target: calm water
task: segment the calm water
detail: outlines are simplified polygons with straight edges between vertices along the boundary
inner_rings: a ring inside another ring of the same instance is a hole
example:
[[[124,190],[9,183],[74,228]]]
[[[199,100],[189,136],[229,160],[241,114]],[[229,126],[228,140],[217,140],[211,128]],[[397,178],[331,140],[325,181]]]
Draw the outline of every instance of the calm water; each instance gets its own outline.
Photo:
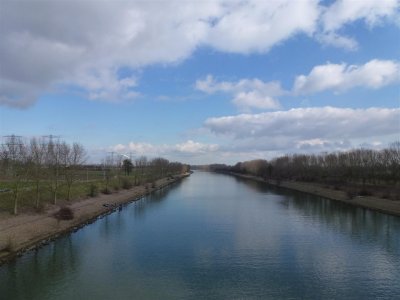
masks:
[[[362,209],[350,207],[313,196],[271,187],[258,183],[223,175],[196,172],[190,178],[130,205],[90,225],[35,252],[28,253],[16,261],[0,267],[0,299],[205,299],[382,299],[400,299],[400,218],[393,217]]]

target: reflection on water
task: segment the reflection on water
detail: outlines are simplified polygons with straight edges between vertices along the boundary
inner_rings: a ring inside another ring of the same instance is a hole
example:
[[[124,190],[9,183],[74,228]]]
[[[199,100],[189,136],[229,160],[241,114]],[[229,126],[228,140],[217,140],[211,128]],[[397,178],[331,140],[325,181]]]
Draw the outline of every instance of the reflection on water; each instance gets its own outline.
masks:
[[[139,200],[133,203],[134,210],[134,215],[137,219],[144,215],[146,211],[155,207],[159,205],[166,199],[167,199],[167,195],[172,191],[176,189],[181,183],[187,179],[185,178],[180,182],[176,182],[166,187],[162,188]]]
[[[17,262],[12,262],[4,266],[0,274],[0,280],[1,299],[31,299],[32,295],[36,295],[40,298],[49,298],[51,295],[51,289],[54,282],[64,282],[68,276],[75,274],[80,265],[79,256],[74,248],[71,236],[67,236],[56,243],[52,243],[38,251],[29,252],[29,257],[24,257]],[[23,262],[23,268],[18,268],[20,262]]]
[[[400,225],[399,218],[367,209],[349,205],[341,202],[329,200],[325,198],[283,188],[264,184],[264,183],[236,177],[234,178],[239,182],[243,182],[251,188],[263,193],[272,193],[285,196],[279,202],[285,209],[295,211],[308,218],[309,222],[317,224],[324,224],[330,229],[352,237],[360,241],[379,241],[380,245],[385,245],[384,249],[393,253],[400,253]]]
[[[295,193],[292,197],[283,201],[282,204],[288,209],[298,210],[304,215],[310,216],[313,223],[325,223],[331,229],[342,233],[348,235],[361,241],[373,241],[378,242],[382,245],[386,245],[383,249],[394,252],[400,253],[400,246],[398,236],[400,232],[400,222],[397,218],[367,209],[350,206],[346,204],[332,201],[319,197],[299,193]]]
[[[181,183],[160,190],[109,215],[88,226],[37,251],[28,253],[19,259],[0,268],[0,299],[195,299],[202,298],[225,299],[229,298],[314,299],[393,299],[400,294],[400,218],[390,216],[290,190],[268,186],[262,183],[223,175],[197,172]]]

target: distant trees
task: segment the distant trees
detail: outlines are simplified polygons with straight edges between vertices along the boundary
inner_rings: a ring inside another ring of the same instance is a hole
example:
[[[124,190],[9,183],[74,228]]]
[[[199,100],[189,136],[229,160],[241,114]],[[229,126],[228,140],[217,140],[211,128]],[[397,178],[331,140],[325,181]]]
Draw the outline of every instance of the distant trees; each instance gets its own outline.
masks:
[[[61,181],[66,184],[68,191],[68,200],[70,197],[70,192],[72,184],[76,179],[76,173],[79,167],[84,163],[85,151],[82,145],[75,143],[72,146],[64,142],[50,140],[48,142],[43,139],[32,138],[28,143],[24,143],[21,138],[14,136],[6,137],[6,139],[0,149],[0,155],[1,177],[7,181],[12,190],[14,206],[13,211],[14,215],[18,213],[18,202],[22,184],[26,182],[30,183],[29,189],[34,190],[35,200],[35,207],[39,207],[40,203],[41,187],[43,183],[47,185],[52,194],[53,204],[57,203],[57,195]]]
[[[41,182],[47,177],[44,175],[45,169],[44,165],[46,154],[46,146],[43,141],[36,138],[32,138],[30,142],[30,153],[32,160],[30,178],[34,182],[35,188],[35,207],[39,209],[40,201],[40,192]]]
[[[147,164],[147,157],[143,156],[140,156],[139,158],[135,160],[135,163],[137,172],[135,172],[135,185],[136,183],[137,177],[140,177],[142,180],[145,176],[145,171]]]
[[[12,213],[17,214],[21,203],[29,203],[36,208],[40,208],[43,201],[50,202],[55,205],[59,199],[70,200],[78,194],[80,196],[95,195],[98,189],[105,193],[111,193],[110,185],[115,191],[121,188],[128,188],[141,183],[154,183],[158,179],[189,171],[189,166],[176,162],[170,162],[166,159],[159,157],[150,160],[144,156],[137,158],[134,165],[130,159],[122,159],[125,155],[114,153],[106,157],[100,165],[84,165],[87,159],[87,153],[83,146],[77,143],[70,144],[58,139],[31,138],[26,144],[20,137],[10,136],[5,138],[0,148],[0,208],[4,207],[5,201],[10,212],[12,203]],[[89,181],[89,170],[94,178]]]
[[[128,176],[131,174],[133,168],[133,164],[131,160],[129,159],[124,159],[123,162],[123,167],[125,175]]]
[[[4,167],[4,172],[6,177],[10,178],[10,186],[12,190],[13,198],[13,213],[16,214],[18,213],[18,203],[21,185],[23,181],[27,180],[32,160],[30,155],[28,149],[27,145],[23,143],[21,139],[15,136],[10,136],[2,146],[0,154],[0,157],[2,161],[2,167]]]
[[[256,159],[258,160],[254,160],[242,162],[237,163],[236,165],[232,167],[232,170],[238,173],[243,173],[252,174],[258,176],[264,176],[267,171],[268,167],[268,163],[266,160],[260,159]]]
[[[152,180],[165,177],[168,173],[170,164],[168,160],[160,157],[156,158],[155,158],[149,162],[151,163],[149,164],[152,169]]]
[[[382,150],[376,150],[360,148],[344,152],[339,152],[316,154],[302,154],[284,155],[268,161],[262,159],[240,162],[233,166],[215,165],[210,166],[213,170],[234,172],[259,176],[267,179],[288,180],[315,181],[331,183],[349,182],[365,184],[375,184],[379,183],[396,184],[400,184],[400,142],[396,142],[389,145],[389,147]]]
[[[102,166],[103,164],[103,178],[105,183],[105,187],[103,191],[103,192],[108,193],[109,193],[109,188],[110,182],[113,176],[114,164],[112,157],[106,157],[103,161]]]
[[[86,152],[83,146],[77,143],[73,143],[72,146],[65,144],[64,145],[62,153],[62,157],[65,180],[67,187],[67,200],[71,200],[71,188],[73,183],[79,179],[79,172],[82,168],[82,166],[86,160]]]
[[[56,204],[57,200],[57,194],[59,186],[60,177],[61,157],[63,149],[63,145],[59,142],[54,142],[51,139],[46,145],[45,166],[48,180],[47,181],[49,187],[52,193],[53,197],[53,204]]]

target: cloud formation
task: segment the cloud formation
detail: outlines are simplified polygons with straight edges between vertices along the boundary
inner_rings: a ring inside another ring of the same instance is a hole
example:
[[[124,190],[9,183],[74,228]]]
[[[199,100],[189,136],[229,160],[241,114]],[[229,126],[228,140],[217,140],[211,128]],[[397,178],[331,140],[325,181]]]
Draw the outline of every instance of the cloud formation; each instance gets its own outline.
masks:
[[[272,47],[298,33],[304,33],[310,35],[316,30],[317,21],[319,16],[319,8],[317,0],[312,0],[292,1],[288,0],[272,1],[255,1],[232,1],[223,3],[224,13],[217,19],[215,19],[216,23],[211,29],[207,38],[207,43],[213,47],[224,52],[243,53],[249,53],[256,52],[261,53],[266,52]]]
[[[399,4],[399,0],[365,0],[361,1],[347,0],[337,0],[322,14],[322,21],[325,31],[335,31],[341,28],[348,23],[358,20],[363,20],[371,27],[382,21],[385,18],[395,18],[398,13]]]
[[[277,0],[273,1],[243,0],[226,1],[222,0],[196,2],[179,0],[161,1],[58,1],[44,0],[18,1],[4,0],[1,5],[0,48],[1,67],[0,72],[0,105],[25,107],[33,103],[37,97],[52,88],[65,85],[74,85],[87,93],[87,97],[93,100],[113,101],[117,99],[131,99],[136,96],[135,85],[130,79],[126,80],[117,72],[121,68],[135,69],[157,63],[177,63],[189,57],[197,48],[205,46],[224,52],[247,54],[252,53],[266,53],[273,47],[296,35],[302,34],[314,37],[321,31],[330,36],[328,43],[352,47],[351,38],[338,37],[336,32],[350,22],[362,19],[372,26],[385,19],[398,17],[399,2],[395,0],[367,1],[337,1],[328,7],[323,6],[318,0]],[[248,95],[243,94],[235,101],[239,105],[258,107],[274,106],[272,99],[262,99],[260,94],[254,92]],[[106,87],[105,77],[112,82]]]
[[[77,74],[75,78],[69,83],[72,85],[76,85],[82,88],[87,94],[88,100],[98,101],[96,100],[111,102],[120,102],[135,99],[141,95],[133,90],[137,85],[137,80],[135,76],[123,77],[119,77],[117,70],[109,69],[93,69],[86,72]]]
[[[285,111],[267,112],[256,114],[246,114],[206,119],[204,126],[211,132],[218,135],[226,135],[236,139],[263,139],[263,142],[269,142],[269,139],[278,138],[285,140],[292,140],[297,142],[315,140],[339,140],[364,138],[383,137],[396,134],[400,131],[400,109],[375,108],[359,109],[324,107],[317,107],[313,108],[296,108]]]
[[[328,45],[355,51],[358,47],[357,41],[353,38],[338,33],[344,26],[350,23],[358,21],[363,21],[371,28],[386,20],[394,22],[399,22],[399,14],[400,0],[365,0],[361,1],[347,0],[337,0],[328,7],[323,8],[320,19],[322,24],[322,30],[317,36],[318,40]]]
[[[362,65],[348,65],[344,63],[338,64],[328,63],[324,65],[315,66],[308,75],[300,75],[296,77],[293,90],[297,94],[309,94],[328,90],[332,90],[336,92],[341,92],[356,87],[364,87],[373,89],[377,89],[390,84],[400,82],[400,63],[389,60],[380,60],[374,59]]]
[[[316,107],[312,108],[302,108],[253,114],[245,114],[207,119],[204,123],[204,129],[214,137],[219,138],[219,144],[213,143],[203,143],[190,140],[175,144],[155,144],[140,142],[131,142],[127,144],[117,144],[106,150],[124,154],[132,153],[134,157],[144,155],[150,157],[162,156],[172,160],[182,160],[192,163],[212,163],[217,161],[222,162],[233,163],[237,161],[263,157],[269,159],[287,153],[313,152],[347,150],[356,147],[365,146],[378,148],[397,139],[400,131],[400,109],[376,108],[358,109],[327,107]]]
[[[344,63],[337,64],[331,63],[314,66],[308,75],[300,75],[296,76],[291,92],[286,91],[281,87],[281,83],[277,81],[264,82],[259,79],[242,79],[236,82],[222,81],[216,81],[212,75],[207,75],[205,79],[200,79],[196,81],[195,88],[200,91],[210,94],[219,93],[227,93],[233,95],[232,103],[243,110],[247,110],[251,108],[266,109],[279,109],[280,105],[278,97],[285,95],[307,95],[329,90],[337,93],[344,92],[350,89],[358,87],[373,89],[378,89],[388,85],[395,84],[400,82],[400,63],[396,61],[373,59],[362,65],[351,65]]]
[[[141,155],[158,156],[163,155],[170,156],[179,155],[190,156],[208,153],[217,151],[220,147],[216,144],[206,144],[198,142],[191,140],[187,140],[187,141],[173,145],[164,144],[162,145],[157,145],[148,143],[138,142],[131,142],[126,145],[122,144],[118,144],[111,147],[111,150],[122,154],[131,152],[137,156]]]
[[[213,94],[219,92],[229,93],[229,94],[233,95],[232,103],[238,107],[245,110],[250,108],[267,109],[278,109],[280,106],[279,102],[275,97],[283,95],[286,93],[281,87],[280,83],[276,81],[270,82],[264,82],[259,79],[242,79],[236,82],[223,81],[219,82],[214,79],[212,75],[208,75],[204,80],[197,80],[195,85],[196,89],[209,94]]]

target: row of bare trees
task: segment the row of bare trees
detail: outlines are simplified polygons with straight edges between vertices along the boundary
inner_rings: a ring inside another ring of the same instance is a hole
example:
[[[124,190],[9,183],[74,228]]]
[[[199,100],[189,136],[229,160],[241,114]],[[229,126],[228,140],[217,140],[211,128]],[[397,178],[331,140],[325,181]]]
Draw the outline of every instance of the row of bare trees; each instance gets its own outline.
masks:
[[[188,172],[190,169],[189,165],[184,164],[177,162],[170,162],[166,159],[159,157],[150,160],[145,156],[141,156],[134,160],[126,158],[122,155],[118,154],[114,156],[108,156],[103,160],[102,167],[105,184],[105,190],[107,191],[113,178],[117,178],[119,182],[123,179],[127,180],[132,177],[133,185],[137,185],[146,182],[153,182],[158,179]]]
[[[227,171],[258,176],[268,179],[310,181],[336,183],[349,182],[367,184],[381,184],[383,183],[396,185],[400,183],[400,142],[395,142],[388,147],[382,150],[362,149],[356,149],[344,152],[340,152],[316,154],[295,154],[278,157],[269,161],[262,159],[240,162],[233,166],[226,166],[216,165],[215,169],[219,171]]]
[[[86,159],[86,152],[83,146],[77,143],[69,144],[63,141],[58,141],[33,138],[26,144],[20,137],[12,136],[6,138],[0,149],[0,177],[2,181],[7,183],[11,190],[13,195],[14,208],[13,210],[16,215],[18,211],[18,202],[21,191],[22,183],[30,182],[30,190],[34,186],[35,200],[35,206],[39,208],[41,193],[41,188],[43,184],[51,191],[54,205],[56,204],[58,191],[62,181],[67,187],[67,199],[70,200],[71,192],[71,188],[74,182],[78,180],[78,173]]]
[[[150,160],[144,156],[139,157],[134,161],[128,159],[126,155],[115,153],[106,157],[100,165],[84,165],[87,159],[87,153],[83,146],[77,143],[69,144],[57,139],[33,138],[26,142],[21,138],[13,135],[6,138],[0,149],[0,192],[6,192],[12,195],[14,214],[17,214],[22,191],[29,194],[30,198],[35,198],[35,207],[39,209],[44,190],[48,198],[50,193],[52,203],[56,204],[60,194],[64,194],[67,201],[71,199],[71,193],[74,183],[78,181],[84,182],[84,176],[86,172],[86,181],[89,181],[89,171],[97,177],[91,180],[89,190],[94,186],[97,191],[98,185],[103,186],[106,193],[110,192],[109,186],[113,184],[114,189],[125,188],[144,183],[154,183],[157,179],[184,173],[189,171],[189,166],[176,162],[171,162],[163,158],[155,158]]]

